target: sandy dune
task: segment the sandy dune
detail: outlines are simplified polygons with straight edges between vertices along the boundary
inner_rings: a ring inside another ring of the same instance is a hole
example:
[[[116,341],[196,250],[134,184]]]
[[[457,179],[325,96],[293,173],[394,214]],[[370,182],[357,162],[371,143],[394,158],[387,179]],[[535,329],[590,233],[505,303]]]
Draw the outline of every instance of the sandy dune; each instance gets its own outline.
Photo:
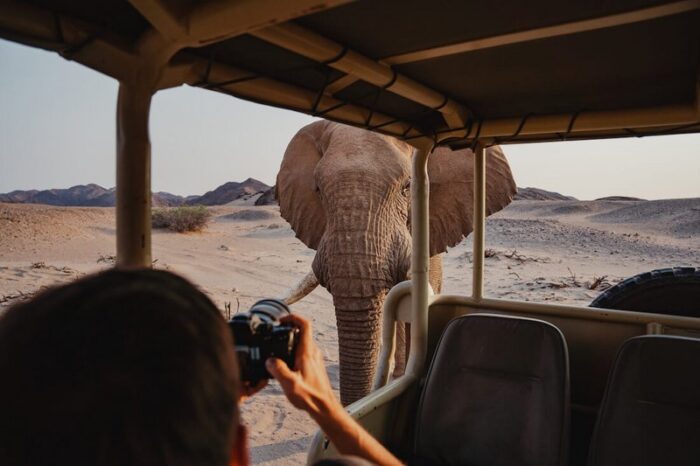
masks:
[[[486,295],[531,301],[588,304],[603,288],[631,275],[659,267],[700,265],[700,198],[656,201],[517,201],[487,221]],[[184,234],[155,231],[153,237],[155,266],[181,273],[202,287],[222,310],[245,310],[258,298],[280,295],[308,272],[314,253],[301,244],[273,206],[230,205],[211,209],[215,216],[209,228],[202,233]],[[110,208],[67,208],[32,205],[0,204],[0,310],[40,289],[111,265],[115,251],[114,209]],[[253,461],[258,464],[302,464],[315,425],[286,403],[278,386],[274,384],[245,404],[244,411],[251,437]],[[337,339],[331,297],[325,290],[319,289],[293,307],[295,311],[312,320],[335,387],[338,383]],[[470,292],[470,237],[445,255],[444,293],[461,294]]]

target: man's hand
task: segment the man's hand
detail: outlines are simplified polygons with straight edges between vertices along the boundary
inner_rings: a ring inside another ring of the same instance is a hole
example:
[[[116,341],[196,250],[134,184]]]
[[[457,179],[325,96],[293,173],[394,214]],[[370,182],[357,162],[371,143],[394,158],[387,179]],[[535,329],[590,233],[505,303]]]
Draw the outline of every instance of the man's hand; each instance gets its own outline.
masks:
[[[312,338],[312,331],[311,324],[306,320],[296,315],[288,315],[279,320],[283,323],[291,324],[299,329],[299,341],[296,351],[294,372],[282,361],[276,358],[271,358],[266,361],[266,366],[271,375],[279,382],[286,396],[294,406],[307,412],[314,417],[318,416],[332,407],[341,407],[334,395],[325,368],[322,355]]]
[[[280,322],[290,323],[300,330],[300,340],[296,351],[294,372],[284,362],[276,358],[271,358],[266,361],[266,368],[274,378],[278,380],[286,396],[294,406],[308,412],[329,438],[341,454],[358,456],[380,466],[397,466],[401,464],[397,459],[355,421],[349,415],[335,397],[326,372],[321,353],[312,339],[311,323],[296,315],[287,315]]]

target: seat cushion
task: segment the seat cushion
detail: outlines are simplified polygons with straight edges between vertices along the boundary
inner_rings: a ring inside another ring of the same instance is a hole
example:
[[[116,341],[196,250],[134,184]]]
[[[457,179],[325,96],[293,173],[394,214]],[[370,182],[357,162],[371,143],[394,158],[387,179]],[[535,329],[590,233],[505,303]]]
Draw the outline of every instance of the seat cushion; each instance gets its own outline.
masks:
[[[700,340],[680,337],[662,336],[643,336],[633,338],[624,343],[620,350],[610,375],[593,438],[589,458],[589,466],[660,465],[700,465]]]
[[[414,464],[502,465],[560,465],[566,460],[568,439],[569,385],[568,356],[564,337],[556,327],[543,321],[488,314],[474,314],[454,319],[445,328],[432,362],[421,398],[417,419]]]
[[[434,356],[419,406],[415,444],[415,464],[425,464],[491,466],[536,465],[540,466],[564,464],[567,460],[569,397],[568,355],[565,340],[560,331],[551,324],[538,320],[486,314],[473,314],[455,319],[447,325]]]

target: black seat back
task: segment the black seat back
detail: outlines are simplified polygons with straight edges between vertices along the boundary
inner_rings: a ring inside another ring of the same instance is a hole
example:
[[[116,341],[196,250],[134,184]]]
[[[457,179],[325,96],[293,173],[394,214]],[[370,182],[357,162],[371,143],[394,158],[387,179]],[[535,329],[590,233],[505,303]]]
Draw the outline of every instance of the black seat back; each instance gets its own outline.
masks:
[[[700,340],[680,337],[662,336],[643,336],[633,338],[624,343],[619,352],[611,373],[601,406],[598,420],[592,440],[589,461],[590,466],[661,465],[700,465]]]
[[[488,314],[474,314],[454,319],[446,327],[434,356],[420,401],[417,419],[414,464],[493,466],[535,465],[542,466],[565,464],[567,460],[569,400],[568,354],[564,337],[556,327],[543,321]]]

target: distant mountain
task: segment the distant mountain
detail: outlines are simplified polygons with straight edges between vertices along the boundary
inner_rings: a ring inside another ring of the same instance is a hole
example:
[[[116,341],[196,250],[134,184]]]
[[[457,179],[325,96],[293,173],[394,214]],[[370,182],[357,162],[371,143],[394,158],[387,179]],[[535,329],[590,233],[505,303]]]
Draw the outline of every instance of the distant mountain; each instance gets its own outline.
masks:
[[[261,193],[254,205],[266,205],[277,204],[274,187],[249,177],[244,182],[228,182],[200,196],[195,195],[185,197],[165,192],[157,192],[152,195],[152,206],[157,207],[169,207],[183,205],[221,205]],[[95,184],[75,186],[65,189],[14,191],[4,194],[0,194],[0,202],[15,203],[31,203],[61,206],[96,206],[105,207],[114,206],[116,202],[116,195],[115,188],[107,189]],[[576,198],[536,188],[518,188],[514,200],[576,200]]]
[[[17,203],[32,203],[63,206],[107,206],[114,205],[114,190],[107,189],[95,184],[89,184],[87,185],[79,185],[64,189],[35,190],[23,191],[18,190],[5,194],[0,194],[0,202]]]
[[[188,205],[219,205],[226,204],[242,197],[264,192],[270,189],[268,185],[252,178],[249,178],[240,183],[236,182],[228,182],[205,194],[196,198],[188,199],[185,203]]]
[[[115,188],[108,189],[95,184],[73,186],[66,189],[32,190],[23,191],[19,190],[4,194],[0,194],[0,202],[13,203],[24,203],[43,204],[59,206],[83,206],[110,207],[116,205],[116,193]],[[249,178],[241,183],[235,182],[229,182],[201,196],[189,196],[185,197],[165,192],[157,192],[152,194],[152,206],[157,207],[169,207],[183,205],[216,205],[225,204],[242,197],[264,192],[270,189],[268,185],[252,178]]]
[[[266,191],[256,200],[255,204],[256,206],[267,205],[277,205],[278,201],[276,197],[276,186],[272,186]]]
[[[157,207],[172,207],[182,205],[186,199],[181,196],[172,194],[167,192],[157,192],[152,194],[152,206]]]
[[[578,200],[573,197],[560,194],[560,193],[548,191],[542,189],[529,187],[523,188],[518,187],[515,197],[514,195],[514,200]]]

